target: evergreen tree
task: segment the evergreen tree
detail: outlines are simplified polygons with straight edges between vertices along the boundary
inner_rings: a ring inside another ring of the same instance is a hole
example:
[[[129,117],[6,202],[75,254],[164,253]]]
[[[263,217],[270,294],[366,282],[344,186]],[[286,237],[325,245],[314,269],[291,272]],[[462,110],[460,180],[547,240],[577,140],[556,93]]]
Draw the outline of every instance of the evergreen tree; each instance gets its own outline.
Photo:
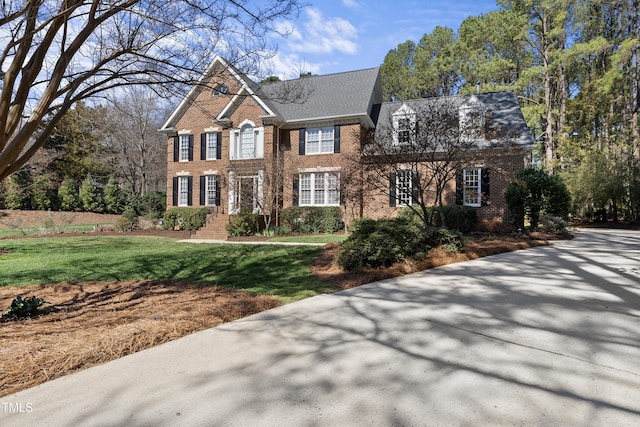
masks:
[[[78,192],[72,179],[71,178],[67,178],[63,180],[58,190],[58,198],[60,205],[60,209],[64,211],[74,211],[79,209],[80,205],[78,196]]]
[[[104,207],[101,195],[94,183],[94,181],[91,175],[88,175],[83,181],[80,188],[79,195],[80,202],[83,210],[87,212],[94,212],[99,213],[104,211]]]

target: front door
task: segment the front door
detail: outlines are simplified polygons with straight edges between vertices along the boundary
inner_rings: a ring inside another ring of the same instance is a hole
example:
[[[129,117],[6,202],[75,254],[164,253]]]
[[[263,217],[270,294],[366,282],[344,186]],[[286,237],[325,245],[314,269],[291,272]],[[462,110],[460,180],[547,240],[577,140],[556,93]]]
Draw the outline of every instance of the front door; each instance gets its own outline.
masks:
[[[257,193],[256,195],[257,187],[257,177],[240,177],[238,180],[238,186],[237,190],[238,198],[238,204],[240,211],[245,212],[252,212],[256,209]]]
[[[236,214],[243,212],[261,213],[262,208],[261,204],[262,192],[262,181],[260,175],[256,176],[238,176],[233,178],[230,184],[232,197],[230,199],[230,214]]]

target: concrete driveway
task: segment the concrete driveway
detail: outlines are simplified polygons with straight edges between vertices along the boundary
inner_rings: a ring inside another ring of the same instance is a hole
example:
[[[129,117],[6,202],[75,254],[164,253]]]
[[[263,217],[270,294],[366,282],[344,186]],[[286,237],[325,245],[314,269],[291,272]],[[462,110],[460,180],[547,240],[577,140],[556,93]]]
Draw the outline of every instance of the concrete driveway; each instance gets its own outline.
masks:
[[[640,426],[640,231],[578,231],[576,239],[543,247],[452,265],[396,279],[379,282],[345,292],[308,299],[211,329],[0,399],[0,426],[499,426]]]

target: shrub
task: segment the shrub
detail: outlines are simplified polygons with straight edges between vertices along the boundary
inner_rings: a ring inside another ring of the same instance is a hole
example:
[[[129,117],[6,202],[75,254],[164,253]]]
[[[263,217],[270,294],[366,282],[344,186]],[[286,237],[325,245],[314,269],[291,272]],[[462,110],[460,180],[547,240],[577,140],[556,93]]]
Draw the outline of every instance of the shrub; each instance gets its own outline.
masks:
[[[165,229],[175,229],[179,227],[180,229],[193,231],[199,229],[205,225],[208,212],[206,208],[175,207],[165,212],[164,219],[164,225]]]
[[[564,231],[566,228],[566,222],[561,218],[548,215],[542,215],[539,220],[542,225],[545,232],[553,232]]]
[[[523,227],[525,214],[529,218],[531,230],[537,228],[541,213],[564,218],[568,216],[571,199],[570,194],[561,178],[556,175],[549,175],[546,171],[532,168],[528,168],[519,172],[517,177],[520,181],[510,183],[505,193],[505,199],[508,207],[514,219],[514,225],[519,228]]]
[[[315,233],[333,233],[343,228],[344,224],[340,207],[289,207],[282,210],[280,217],[282,225],[288,227],[292,232]]]
[[[136,210],[138,214],[152,221],[162,218],[166,209],[166,193],[158,192],[154,192],[152,193],[148,193],[143,196],[133,197],[131,199],[131,204]]]
[[[64,211],[75,211],[79,206],[79,202],[78,193],[76,189],[73,181],[69,178],[65,178],[58,189],[58,197],[60,205],[60,209]]]
[[[135,230],[139,228],[139,217],[135,211],[132,207],[128,206],[124,210],[121,217],[118,220],[116,227],[119,231],[130,231]]]
[[[264,229],[264,217],[260,214],[255,214],[249,211],[245,212],[241,212],[237,215],[231,216],[228,224],[227,225],[227,229],[229,236],[235,237],[242,236],[252,236]]]
[[[12,302],[8,310],[3,315],[3,317],[17,319],[31,317],[37,314],[41,305],[48,303],[44,299],[33,296],[23,299],[22,296],[17,296]]]
[[[384,267],[400,261],[407,257],[418,258],[423,258],[432,247],[428,242],[428,235],[415,223],[402,218],[376,220],[364,219],[355,220],[352,224],[352,233],[346,241],[342,243],[336,258],[337,263],[346,270],[370,267]]]
[[[442,208],[444,215],[447,228],[465,233],[469,232],[475,229],[477,222],[477,212],[475,208],[469,206],[459,205],[449,205]],[[424,224],[414,210],[408,207],[401,209],[398,213],[398,218],[413,222],[420,226]],[[442,223],[438,207],[427,207],[427,214],[430,224],[437,227],[442,227]]]
[[[83,210],[87,212],[93,212],[100,213],[104,211],[104,206],[101,194],[98,189],[94,184],[93,178],[90,174],[82,182],[79,192],[79,199]]]

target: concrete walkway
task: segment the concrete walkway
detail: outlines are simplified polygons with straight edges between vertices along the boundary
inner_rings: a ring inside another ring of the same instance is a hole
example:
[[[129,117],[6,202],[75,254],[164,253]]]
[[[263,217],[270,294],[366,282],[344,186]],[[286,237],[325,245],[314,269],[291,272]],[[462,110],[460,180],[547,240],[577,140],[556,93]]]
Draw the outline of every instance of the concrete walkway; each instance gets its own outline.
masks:
[[[345,292],[308,299],[214,328],[0,399],[0,426],[479,426],[640,426],[640,231],[579,231],[576,239],[542,247],[451,265],[393,280],[382,281]]]

